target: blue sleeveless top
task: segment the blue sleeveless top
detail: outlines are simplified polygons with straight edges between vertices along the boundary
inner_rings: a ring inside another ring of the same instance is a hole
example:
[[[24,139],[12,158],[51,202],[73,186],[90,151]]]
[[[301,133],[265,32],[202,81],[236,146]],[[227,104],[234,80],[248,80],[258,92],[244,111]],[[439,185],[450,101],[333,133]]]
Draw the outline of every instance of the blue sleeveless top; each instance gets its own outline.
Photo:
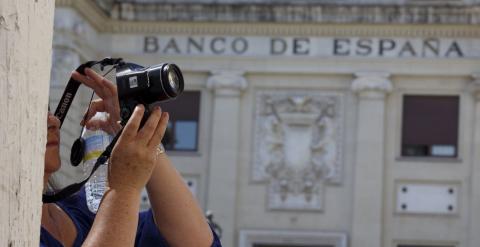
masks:
[[[86,200],[84,187],[80,191],[64,200],[57,202],[57,205],[72,219],[77,231],[77,235],[73,245],[73,247],[80,247],[86,238],[91,227],[92,227],[95,216],[88,208]],[[152,211],[148,210],[140,213],[135,242],[135,246],[140,247],[154,246],[163,247],[167,247],[168,245],[166,241],[160,233],[154,221]],[[40,247],[63,247],[63,245],[57,240],[45,229],[41,226],[40,243]],[[220,241],[213,230],[214,240],[212,247],[221,247]]]

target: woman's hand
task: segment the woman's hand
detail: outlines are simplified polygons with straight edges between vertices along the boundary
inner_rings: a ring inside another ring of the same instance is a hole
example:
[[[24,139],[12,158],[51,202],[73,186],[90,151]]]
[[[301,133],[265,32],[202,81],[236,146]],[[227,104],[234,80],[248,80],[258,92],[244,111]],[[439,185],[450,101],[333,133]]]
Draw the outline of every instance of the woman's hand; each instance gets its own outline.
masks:
[[[108,179],[110,188],[118,190],[135,190],[140,191],[145,185],[150,178],[153,169],[156,163],[157,155],[157,148],[163,137],[168,121],[168,113],[163,113],[159,107],[155,108],[151,113],[143,128],[139,129],[144,112],[144,106],[138,105],[127,123],[114,148],[110,160],[109,171],[109,175]]]
[[[72,78],[80,82],[94,90],[94,92],[101,98],[92,101],[89,109],[81,123],[81,125],[85,125],[89,129],[101,129],[110,134],[114,135],[121,129],[121,125],[119,124],[120,116],[120,110],[116,85],[98,74],[93,70],[87,67],[84,71],[86,75],[82,75],[76,71],[72,72]],[[106,120],[94,120],[90,119],[98,112],[105,112],[109,114]]]
[[[134,246],[138,223],[141,190],[145,185],[147,181],[150,177],[157,158],[156,151],[165,130],[168,120],[168,114],[161,112],[160,108],[154,109],[143,127],[139,130],[140,125],[144,112],[144,107],[139,104],[135,109],[118,140],[112,152],[110,159],[108,178],[109,186],[104,195],[92,227],[87,237],[82,246],[86,247],[111,246]]]

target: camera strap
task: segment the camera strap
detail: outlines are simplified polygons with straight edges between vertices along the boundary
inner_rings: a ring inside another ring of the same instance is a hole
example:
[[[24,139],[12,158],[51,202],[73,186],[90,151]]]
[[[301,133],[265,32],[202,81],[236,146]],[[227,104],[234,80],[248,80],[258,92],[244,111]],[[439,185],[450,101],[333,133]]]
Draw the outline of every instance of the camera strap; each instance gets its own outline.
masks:
[[[88,181],[100,165],[106,164],[110,156],[112,150],[119,137],[123,130],[123,126],[122,128],[113,139],[111,143],[107,147],[97,160],[89,176],[81,182],[69,185],[58,192],[49,194],[43,194],[42,199],[43,203],[52,203],[64,199],[80,190],[83,185]],[[66,116],[81,83],[71,78],[69,80],[54,114],[60,121],[60,129],[66,117]],[[79,74],[85,75],[84,70],[98,64],[100,64],[102,71],[104,67],[112,65],[114,66],[123,64],[122,58],[106,58],[99,61],[89,61],[79,66],[76,70]],[[83,158],[84,152],[84,141],[80,138],[73,144],[71,156],[72,165],[77,166]]]

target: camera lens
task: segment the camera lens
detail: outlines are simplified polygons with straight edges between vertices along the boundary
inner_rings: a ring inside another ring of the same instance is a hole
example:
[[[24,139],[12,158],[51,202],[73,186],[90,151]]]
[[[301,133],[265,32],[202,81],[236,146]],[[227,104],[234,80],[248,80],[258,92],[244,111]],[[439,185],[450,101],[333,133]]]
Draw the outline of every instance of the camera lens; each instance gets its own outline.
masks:
[[[179,68],[174,64],[167,64],[163,66],[161,74],[162,74],[162,85],[163,85],[166,92],[171,98],[175,98],[176,97],[183,92],[184,84],[183,77],[181,72]]]
[[[168,81],[171,87],[176,91],[178,91],[179,85],[179,79],[176,73],[176,72],[169,71],[168,74]]]

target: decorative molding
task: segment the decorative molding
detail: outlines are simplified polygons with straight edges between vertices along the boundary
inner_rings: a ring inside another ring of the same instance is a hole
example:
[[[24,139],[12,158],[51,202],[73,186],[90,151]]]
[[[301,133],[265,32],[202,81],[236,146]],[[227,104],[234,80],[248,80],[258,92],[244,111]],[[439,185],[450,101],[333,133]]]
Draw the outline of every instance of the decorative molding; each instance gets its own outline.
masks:
[[[254,158],[252,170],[252,181],[265,182],[269,185],[268,204],[270,209],[285,209],[322,210],[323,199],[323,182],[339,183],[341,179],[342,167],[342,162],[343,106],[343,95],[336,93],[331,93],[296,91],[258,91],[256,97],[256,112],[253,150]]]
[[[332,232],[316,231],[299,231],[277,230],[240,230],[239,242],[238,247],[253,247],[257,245],[263,245],[282,246],[286,244],[298,246],[322,246],[343,247],[347,247],[347,234],[345,233]]]
[[[247,81],[244,76],[244,71],[228,71],[222,70],[220,71],[212,71],[210,76],[207,81],[207,88],[214,91],[218,95],[238,96],[246,89],[248,85]]]
[[[80,0],[82,1],[74,0],[55,0],[55,7],[70,7],[78,11],[97,31],[104,32],[109,32],[111,29],[111,24],[112,22],[109,16],[105,14],[97,4],[90,0]]]
[[[386,94],[390,93],[393,89],[392,83],[389,78],[391,74],[384,72],[359,72],[355,73],[356,79],[352,81],[351,89],[355,92],[362,96],[365,96],[369,97],[374,95],[383,97]]]
[[[345,3],[341,4],[337,3],[305,2],[274,3],[269,2],[265,3],[199,3],[190,3],[147,2],[137,3],[131,2],[117,2],[107,8],[103,8],[104,13],[119,20],[139,21],[184,22],[255,22],[266,23],[270,22],[289,23],[335,23],[390,24],[478,24],[480,20],[480,10],[478,5],[454,4],[373,4]],[[111,13],[113,8],[115,14]]]
[[[382,26],[374,25],[365,25],[315,24],[296,24],[274,23],[234,23],[213,23],[191,22],[140,22],[112,21],[105,25],[105,32],[117,33],[162,34],[175,34],[194,35],[198,34],[221,35],[229,34],[242,36],[246,35],[275,36],[313,36],[358,37],[439,37],[452,38],[456,37],[475,38],[480,37],[480,30],[477,26],[455,25],[438,25],[434,26],[430,25],[417,25],[413,26],[399,25]]]
[[[276,23],[256,22],[232,22],[228,23],[199,21],[181,21],[177,20],[165,21],[129,21],[113,19],[103,11],[92,1],[56,0],[56,7],[70,7],[76,9],[97,31],[107,33],[168,34],[175,34],[194,35],[198,34],[219,35],[236,35],[243,36],[250,35],[273,36],[322,36],[345,37],[431,37],[459,38],[461,37],[470,38],[476,38],[480,37],[480,30],[477,25],[469,25],[468,23],[444,24],[436,21],[434,24],[418,23],[414,25],[404,25],[404,23],[389,23],[389,25],[381,25],[363,22],[351,23],[345,23],[325,22],[321,23],[303,22],[280,22]],[[480,7],[468,7],[469,11],[473,11],[480,8]],[[377,6],[378,12],[383,10]],[[113,8],[117,12],[121,10]],[[457,14],[463,18],[466,16]]]

